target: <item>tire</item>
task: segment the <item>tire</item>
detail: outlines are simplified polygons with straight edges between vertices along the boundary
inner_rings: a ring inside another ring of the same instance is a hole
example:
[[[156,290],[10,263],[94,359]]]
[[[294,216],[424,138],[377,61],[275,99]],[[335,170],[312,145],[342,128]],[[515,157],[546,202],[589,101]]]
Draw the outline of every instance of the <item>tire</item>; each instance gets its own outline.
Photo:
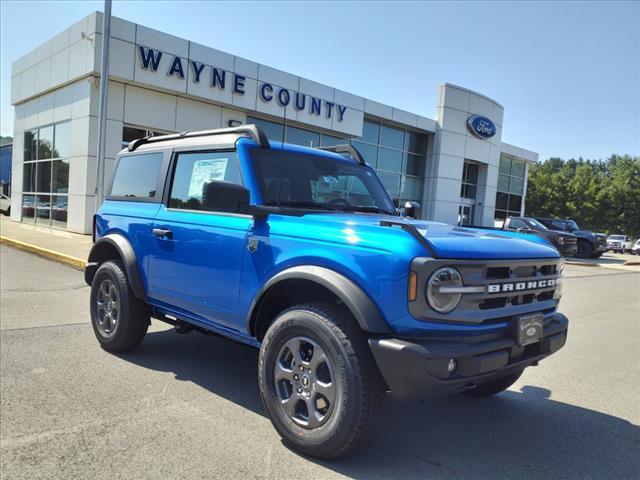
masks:
[[[601,252],[592,253],[590,257],[595,259],[600,258],[603,254],[605,252],[603,252],[599,251]]]
[[[589,258],[591,255],[593,249],[591,245],[588,241],[582,240],[578,240],[577,245],[578,250],[577,251],[575,255],[578,258]]]
[[[522,370],[517,372],[497,379],[485,384],[477,386],[476,388],[463,392],[464,395],[472,397],[485,397],[497,394],[507,389],[519,379],[523,372]]]
[[[329,304],[296,305],[279,315],[268,330],[261,346],[258,366],[260,392],[263,404],[274,427],[287,445],[309,456],[321,459],[334,459],[351,453],[374,431],[382,412],[386,386],[378,370],[363,332],[348,311]],[[281,376],[276,380],[276,368]],[[316,415],[310,415],[311,408]]]
[[[107,261],[99,267],[92,282],[90,300],[91,319],[94,332],[102,348],[111,352],[125,352],[136,348],[142,341],[147,331],[150,321],[149,311],[144,302],[135,297],[130,287],[122,264],[118,261]]]

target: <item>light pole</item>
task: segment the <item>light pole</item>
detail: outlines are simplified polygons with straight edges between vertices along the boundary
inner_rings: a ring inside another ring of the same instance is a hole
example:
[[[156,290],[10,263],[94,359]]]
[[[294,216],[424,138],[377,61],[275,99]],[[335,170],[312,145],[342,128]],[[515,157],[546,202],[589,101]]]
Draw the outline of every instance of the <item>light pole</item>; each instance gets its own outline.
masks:
[[[95,212],[100,207],[104,193],[105,159],[106,137],[107,109],[109,66],[110,36],[111,8],[112,0],[105,0],[104,7],[102,35],[100,84],[99,91],[99,110],[98,114],[99,118],[97,165],[95,194]]]

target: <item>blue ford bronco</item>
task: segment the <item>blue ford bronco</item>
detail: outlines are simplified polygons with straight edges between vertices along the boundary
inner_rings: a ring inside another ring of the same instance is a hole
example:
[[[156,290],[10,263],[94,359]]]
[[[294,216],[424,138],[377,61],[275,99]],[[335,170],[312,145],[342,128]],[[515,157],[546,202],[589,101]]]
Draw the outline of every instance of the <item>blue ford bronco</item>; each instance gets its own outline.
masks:
[[[351,452],[373,430],[382,413],[383,399],[389,390],[398,399],[428,398],[461,393],[479,398],[506,390],[525,370],[565,345],[568,321],[558,310],[563,262],[557,251],[542,239],[517,233],[464,228],[414,219],[416,204],[400,215],[374,171],[353,147],[306,148],[271,141],[254,125],[240,127],[137,139],[120,153],[107,197],[94,219],[94,242],[84,275],[91,288],[90,310],[94,332],[103,349],[122,353],[141,344],[152,318],[171,323],[179,334],[191,331],[210,332],[259,348],[258,379],[263,406],[281,438],[295,449],[319,458],[335,458]]]

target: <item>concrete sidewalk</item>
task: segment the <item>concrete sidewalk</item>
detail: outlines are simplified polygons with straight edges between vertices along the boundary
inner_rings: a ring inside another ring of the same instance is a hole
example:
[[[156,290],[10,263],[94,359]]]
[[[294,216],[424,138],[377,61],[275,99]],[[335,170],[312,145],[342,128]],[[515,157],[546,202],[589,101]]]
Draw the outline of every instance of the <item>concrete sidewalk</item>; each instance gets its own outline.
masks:
[[[0,243],[44,257],[70,266],[77,269],[83,269],[92,244],[91,236],[72,233],[55,229],[11,221],[8,217],[0,215]]]

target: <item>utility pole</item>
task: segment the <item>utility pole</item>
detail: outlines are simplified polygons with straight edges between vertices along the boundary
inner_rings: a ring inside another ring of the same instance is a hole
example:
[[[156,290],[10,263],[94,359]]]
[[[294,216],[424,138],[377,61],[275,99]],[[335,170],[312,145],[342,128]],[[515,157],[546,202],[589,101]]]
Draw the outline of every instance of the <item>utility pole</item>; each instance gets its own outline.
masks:
[[[99,121],[98,140],[97,163],[95,195],[95,211],[97,211],[101,205],[104,194],[105,159],[106,139],[107,107],[109,68],[110,36],[111,9],[112,0],[105,0],[104,5],[103,23],[102,28],[101,66],[99,90]]]

